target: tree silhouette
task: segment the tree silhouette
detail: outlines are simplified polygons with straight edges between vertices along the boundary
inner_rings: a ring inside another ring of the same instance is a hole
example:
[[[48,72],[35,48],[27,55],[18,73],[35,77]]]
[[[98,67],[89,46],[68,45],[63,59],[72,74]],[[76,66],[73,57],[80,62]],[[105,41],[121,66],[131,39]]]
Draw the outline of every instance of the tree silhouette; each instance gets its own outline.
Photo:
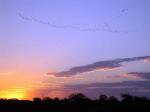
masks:
[[[37,102],[41,102],[43,100],[41,98],[37,97],[32,99],[34,100],[32,101]]]
[[[123,100],[119,100],[114,96],[107,97],[106,95],[100,95],[99,99],[97,100],[92,100],[87,97],[81,93],[76,93],[71,95],[67,98],[61,99],[57,98],[51,99],[53,98],[46,97],[42,99],[37,97],[32,100],[34,101],[27,100],[9,99],[0,99],[0,112],[150,112],[150,101],[148,98],[144,97],[132,96],[128,94],[125,94],[121,95],[122,99]]]
[[[118,102],[118,99],[114,96],[110,96],[108,99],[109,102],[116,102],[114,103]]]
[[[125,102],[133,102],[134,101],[134,97],[129,94],[122,94],[121,97],[122,97],[122,101]]]
[[[76,93],[71,95],[70,94],[69,99],[71,101],[89,101],[90,99],[81,93]]]
[[[109,98],[105,95],[100,95],[99,97],[99,101],[104,102],[106,102],[108,99]]]

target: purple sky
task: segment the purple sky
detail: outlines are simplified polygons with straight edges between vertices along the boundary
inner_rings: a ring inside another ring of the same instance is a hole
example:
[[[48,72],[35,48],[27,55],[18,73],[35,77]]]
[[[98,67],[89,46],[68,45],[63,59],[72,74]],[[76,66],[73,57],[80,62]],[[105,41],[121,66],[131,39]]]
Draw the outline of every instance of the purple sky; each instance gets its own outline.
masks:
[[[63,94],[64,88],[69,85],[100,83],[105,82],[105,83],[127,81],[133,80],[132,75],[130,78],[130,72],[143,73],[150,73],[149,66],[150,68],[149,59],[145,59],[128,62],[120,62],[121,66],[113,70],[112,66],[104,66],[100,65],[101,69],[91,68],[95,62],[115,60],[119,58],[121,59],[145,56],[150,56],[150,15],[148,12],[150,9],[150,0],[74,0],[0,0],[0,80],[4,86],[0,87],[0,94],[4,92],[14,90],[13,88],[21,88],[19,87],[29,88],[27,91],[35,90],[37,95],[54,95],[52,96]],[[62,73],[65,73],[72,68],[81,67],[87,67],[88,64],[92,70],[82,72],[80,76],[80,71],[72,71],[77,75],[72,75],[68,77],[62,77],[67,75]],[[146,87],[146,92],[141,93],[144,95],[148,95],[150,91]],[[90,89],[89,91],[83,92],[90,96]],[[119,77],[122,74],[128,74],[127,76]],[[98,95],[102,91],[96,90]],[[72,92],[73,90],[69,88],[68,92]],[[78,85],[77,91],[81,91]],[[139,82],[140,79],[133,79]],[[48,73],[53,73],[50,75],[46,74]],[[58,78],[57,75],[61,75]]]

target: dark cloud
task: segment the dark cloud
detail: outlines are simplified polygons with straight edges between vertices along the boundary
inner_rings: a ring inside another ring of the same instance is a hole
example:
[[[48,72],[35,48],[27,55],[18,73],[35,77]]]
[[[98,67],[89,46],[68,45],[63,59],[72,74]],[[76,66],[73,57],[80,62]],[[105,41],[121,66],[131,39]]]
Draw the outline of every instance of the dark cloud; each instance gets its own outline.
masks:
[[[146,79],[150,79],[150,72],[129,72],[131,73],[127,73],[130,75],[140,77]]]
[[[123,65],[120,63],[124,62],[128,62],[135,61],[144,60],[150,58],[150,56],[142,56],[140,57],[125,58],[119,59],[109,60],[101,61],[90,64],[87,65],[74,67],[67,71],[58,72],[48,73],[46,74],[49,75],[53,75],[57,77],[68,77],[82,73],[87,72],[88,72],[96,70],[108,70],[120,67]]]
[[[138,96],[143,96],[150,97],[150,81],[124,81],[124,82],[106,83],[97,83],[83,84],[65,85],[63,87],[59,88],[50,88],[52,87],[44,88],[39,88],[38,90],[34,91],[34,96],[36,92],[37,97],[38,96],[43,96],[58,97],[63,98],[61,97],[66,97],[71,94],[80,92],[84,94],[90,98],[97,99],[100,94],[112,95],[115,96],[119,97],[122,94],[127,93]]]
[[[66,85],[66,87],[73,88],[150,88],[150,81],[125,81],[121,82],[109,83],[96,83],[84,84],[70,85]]]
[[[150,86],[150,81],[124,81],[124,82],[108,83],[98,83],[84,84],[80,85],[82,84],[74,85],[65,85],[65,87],[73,90],[77,90],[83,93],[92,98],[95,98],[99,96],[97,95],[104,94],[109,95],[120,96],[121,94],[128,93],[135,95],[142,96],[146,96],[150,97],[150,88],[149,90]]]

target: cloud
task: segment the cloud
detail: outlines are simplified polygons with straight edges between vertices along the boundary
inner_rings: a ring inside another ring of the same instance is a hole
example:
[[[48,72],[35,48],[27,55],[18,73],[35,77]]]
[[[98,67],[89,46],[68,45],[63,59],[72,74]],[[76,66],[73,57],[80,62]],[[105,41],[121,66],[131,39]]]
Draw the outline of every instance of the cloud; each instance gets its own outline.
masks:
[[[144,58],[144,62],[150,62],[150,58],[146,58],[145,60]]]
[[[117,75],[114,77],[119,78],[127,78],[137,80],[141,79],[140,78],[140,77],[133,75],[132,75],[129,73],[125,73],[123,74]]]
[[[150,72],[131,72],[127,74],[129,74],[129,75],[142,78],[146,79],[150,79]]]
[[[8,77],[14,73],[8,72],[1,72],[0,75],[0,77]]]
[[[39,88],[35,90],[34,91],[34,95],[36,94],[38,96],[44,96],[55,97],[59,97],[61,98],[66,97],[70,94],[78,92],[80,92],[91,98],[98,98],[99,95],[102,94],[110,95],[119,96],[122,94],[127,93],[134,95],[141,96],[145,96],[150,97],[150,81],[122,81],[124,82],[107,83],[98,83],[80,84],[67,84],[59,88],[53,88],[49,87],[45,88]]]
[[[119,59],[109,60],[101,61],[90,64],[87,65],[74,67],[68,70],[69,71],[55,72],[51,73],[47,73],[47,75],[52,75],[56,77],[68,77],[79,74],[87,72],[89,72],[97,70],[111,70],[124,66],[120,63],[127,62],[136,61],[143,60],[149,58],[150,58],[150,56],[143,56],[139,57],[125,58]]]
[[[74,90],[77,90],[83,93],[91,98],[95,98],[99,96],[101,94],[112,95],[116,96],[120,96],[120,95],[125,93],[129,93],[133,95],[143,96],[147,96],[150,97],[150,81],[122,81],[124,82],[108,83],[97,83],[83,84],[69,85],[65,85],[66,88]]]
[[[72,84],[68,85],[64,85],[67,87],[72,88],[150,88],[150,83],[149,85],[150,81],[124,81],[122,82],[108,83],[94,83],[86,84],[82,84],[70,85]]]
[[[1,75],[9,75],[13,73],[8,72],[3,72],[1,73],[0,74]]]

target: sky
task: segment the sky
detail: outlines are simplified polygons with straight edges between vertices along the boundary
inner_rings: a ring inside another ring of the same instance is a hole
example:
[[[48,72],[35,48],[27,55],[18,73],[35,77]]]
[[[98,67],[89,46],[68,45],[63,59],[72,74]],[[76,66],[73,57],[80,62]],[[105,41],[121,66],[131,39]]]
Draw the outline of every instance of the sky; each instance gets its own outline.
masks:
[[[95,98],[102,94],[113,95],[118,96],[123,93],[129,93],[135,95],[150,97],[150,51],[150,31],[149,33],[150,25],[150,15],[148,12],[150,9],[150,0],[70,0],[0,0],[0,98],[7,98],[30,99],[34,97],[47,97],[45,96],[63,98],[72,93],[81,92],[91,98]]]

